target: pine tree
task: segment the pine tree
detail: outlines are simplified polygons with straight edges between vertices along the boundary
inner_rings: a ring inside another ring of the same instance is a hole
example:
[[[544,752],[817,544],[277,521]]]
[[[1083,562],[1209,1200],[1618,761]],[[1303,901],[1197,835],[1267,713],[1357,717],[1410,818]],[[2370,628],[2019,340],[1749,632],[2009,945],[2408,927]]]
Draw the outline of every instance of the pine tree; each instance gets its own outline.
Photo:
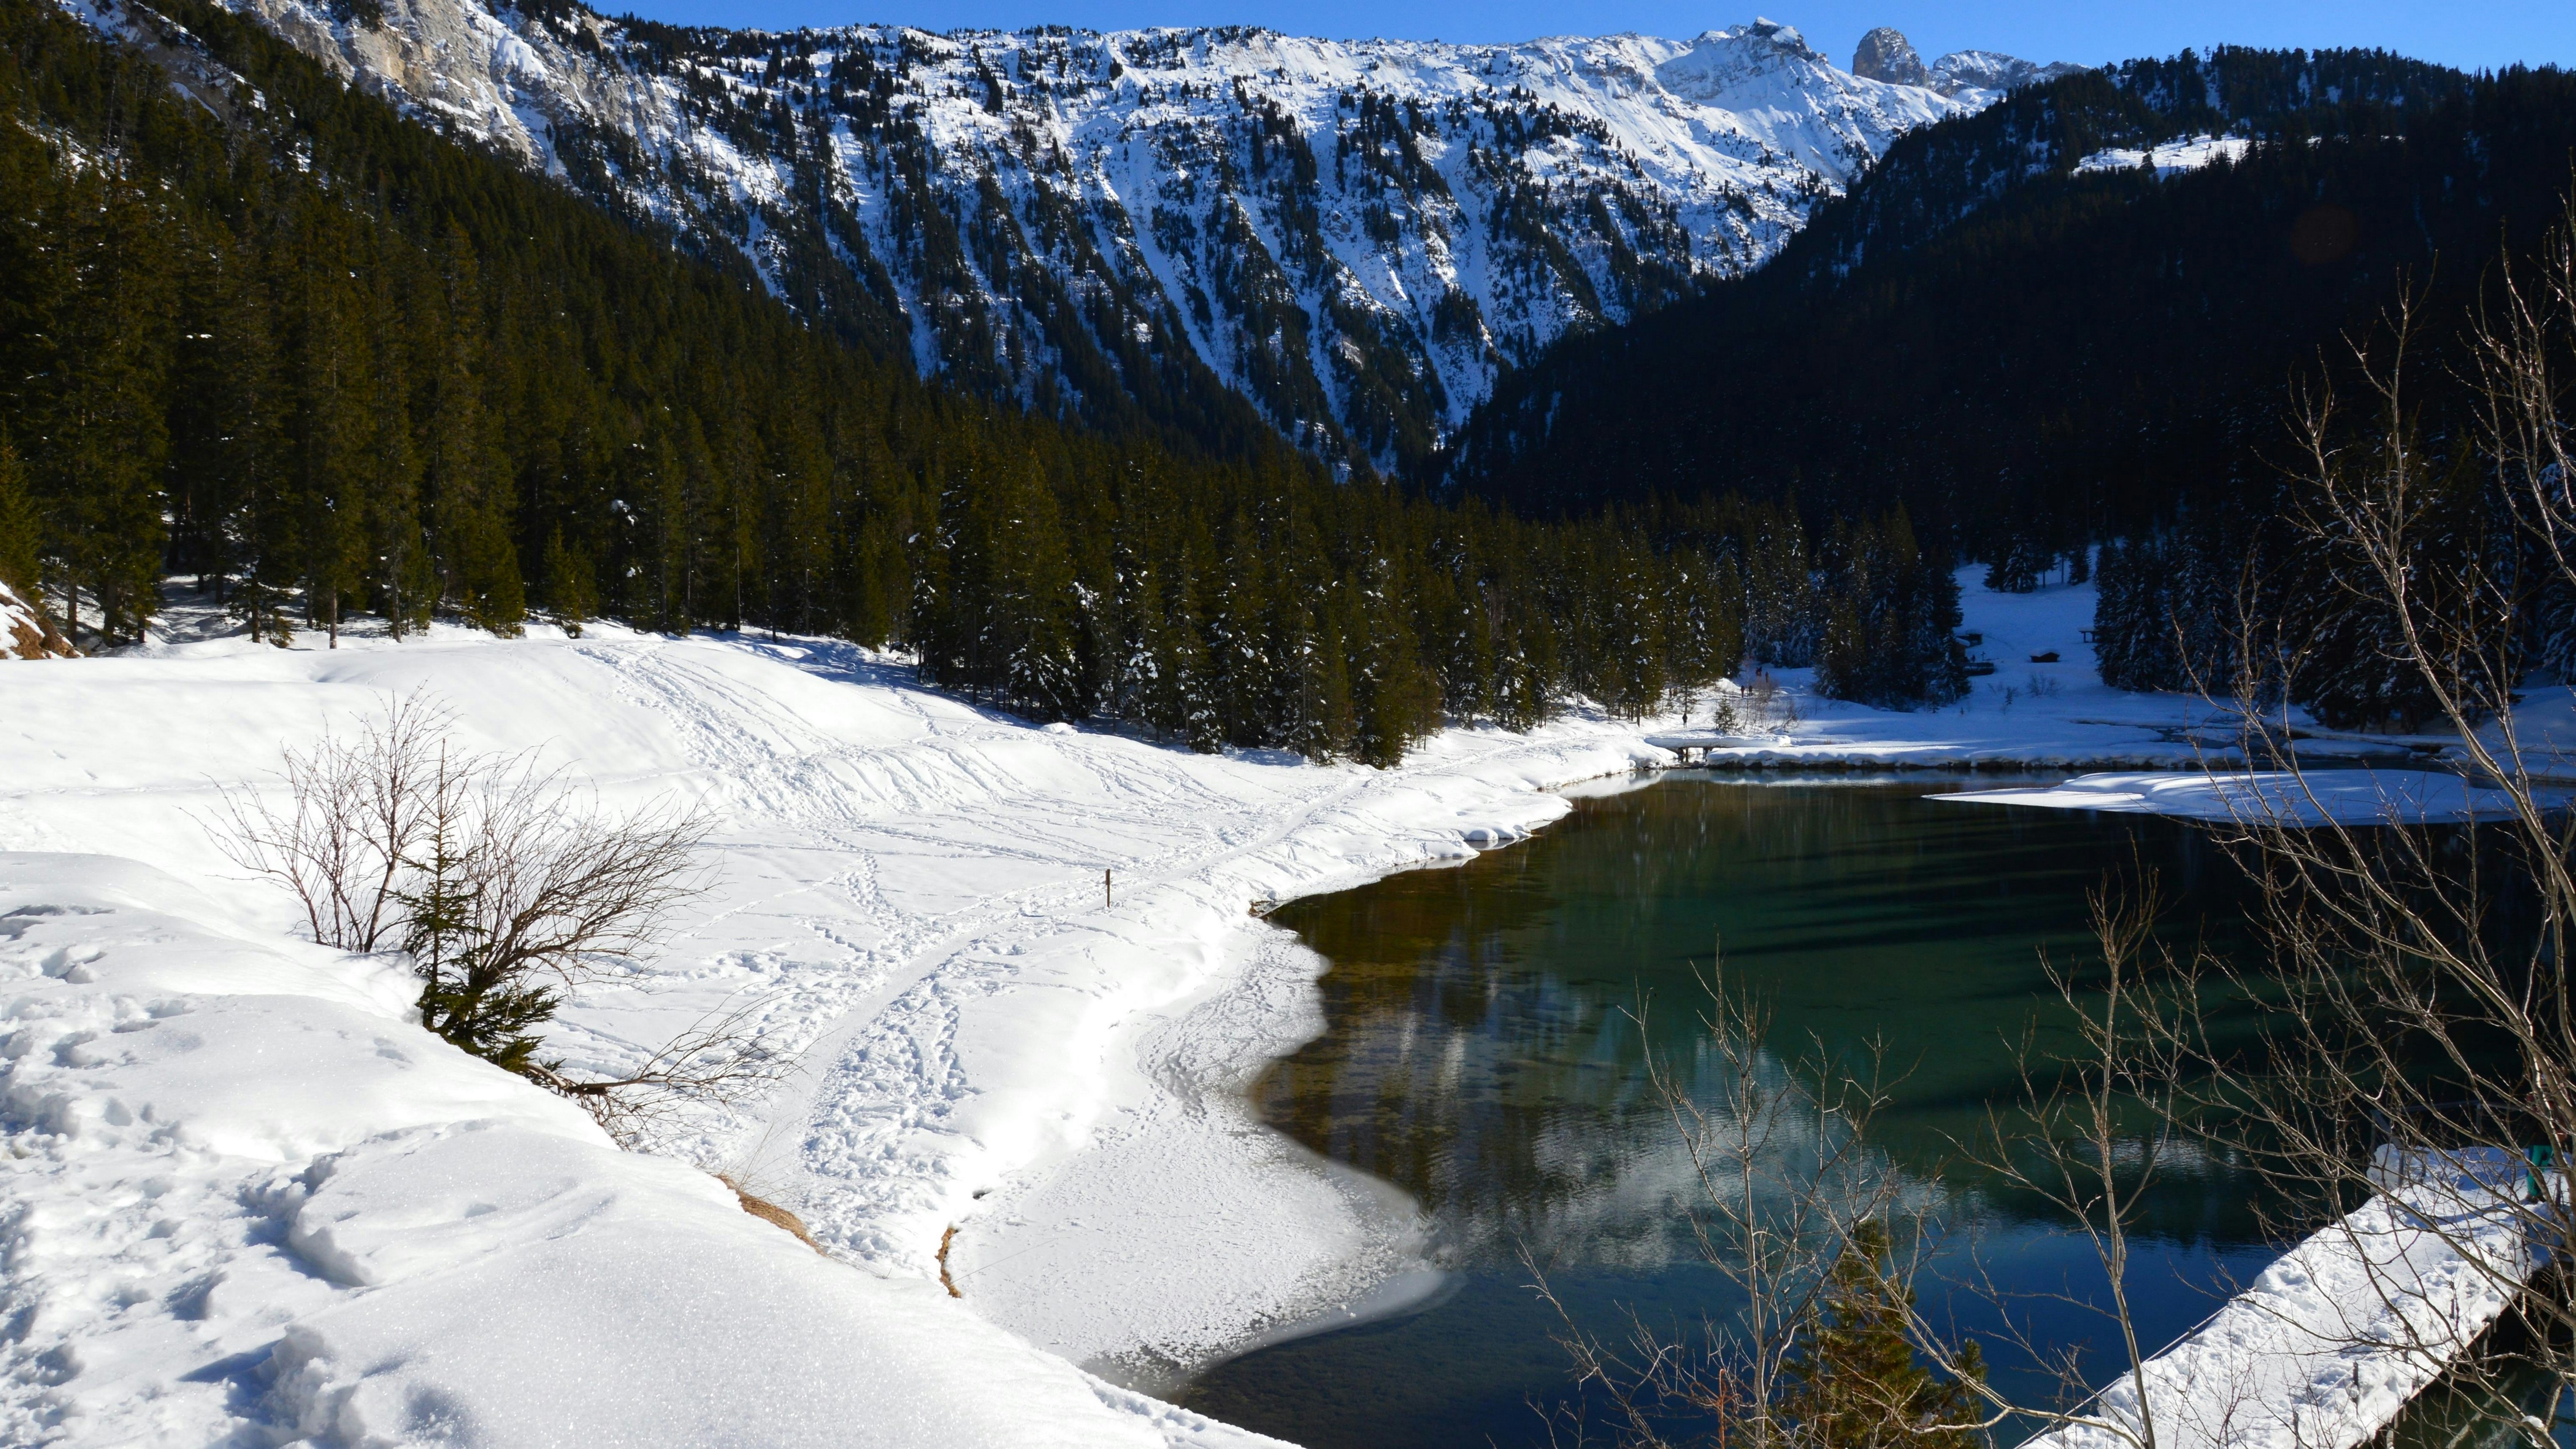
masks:
[[[62,382],[52,404],[38,488],[68,569],[69,631],[77,638],[80,588],[88,589],[100,604],[99,630],[109,640],[137,638],[155,610],[165,527],[161,485],[167,441],[165,330],[158,324],[167,310],[168,242],[151,197],[125,179],[101,180],[67,227],[64,244],[75,257],[76,293],[63,317]]]
[[[423,1026],[460,1048],[514,1072],[530,1066],[539,1040],[530,1029],[550,1019],[561,1003],[553,990],[510,982],[493,965],[479,917],[481,894],[468,853],[470,825],[465,816],[468,787],[442,752],[433,781],[424,857],[403,862],[415,876],[413,888],[395,895],[405,911],[405,948],[422,983],[417,1001]]]
[[[473,624],[496,634],[515,636],[525,615],[525,588],[510,533],[507,477],[496,467],[481,374],[484,346],[483,291],[474,247],[460,225],[451,223],[440,247],[437,306],[427,313],[425,341],[416,352],[430,361],[423,382],[428,391],[422,465],[431,536],[450,594]]]
[[[1390,562],[1372,561],[1371,576],[1361,585],[1354,693],[1356,729],[1352,755],[1362,763],[1383,769],[1399,763],[1410,745],[1439,726],[1440,703],[1436,679],[1425,665],[1408,618],[1401,579]]]
[[[27,471],[7,439],[0,437],[0,582],[31,606],[39,600],[40,541],[38,520],[28,485]]]
[[[562,530],[558,528],[549,533],[543,564],[547,589],[546,598],[549,611],[570,637],[580,638],[583,623],[598,616],[598,595],[594,572],[587,555],[575,552],[565,546]]]
[[[1942,1382],[1918,1362],[1907,1332],[1915,1297],[1912,1287],[1895,1277],[1887,1228],[1873,1219],[1860,1224],[1833,1265],[1816,1310],[1801,1327],[1787,1368],[1786,1417],[1800,1429],[1800,1442],[1837,1449],[1982,1449],[1980,1401],[1967,1381]],[[1960,1354],[1960,1368],[1969,1381],[1983,1378],[1981,1351],[1972,1340]]]
[[[1982,581],[1985,588],[1999,592],[2026,593],[2037,591],[2043,569],[2042,554],[2025,535],[2016,532],[2007,538],[1991,561]]]

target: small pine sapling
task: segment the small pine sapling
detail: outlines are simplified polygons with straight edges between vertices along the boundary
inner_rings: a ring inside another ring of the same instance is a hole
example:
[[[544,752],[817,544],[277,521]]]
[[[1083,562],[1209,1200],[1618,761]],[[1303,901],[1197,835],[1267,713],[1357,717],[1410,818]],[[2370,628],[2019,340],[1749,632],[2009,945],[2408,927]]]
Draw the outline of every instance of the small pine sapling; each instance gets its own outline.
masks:
[[[465,835],[463,780],[442,749],[431,785],[425,840],[417,854],[406,857],[410,888],[396,893],[404,926],[404,946],[422,983],[419,1003],[422,1025],[458,1047],[515,1073],[530,1074],[539,1040],[531,1031],[552,1018],[562,999],[550,984],[512,980],[482,923],[486,892],[473,875]]]
[[[1800,1340],[1787,1366],[1783,1414],[1799,1428],[1798,1442],[1828,1449],[1976,1449],[1983,1443],[1981,1399],[1974,1387],[1985,1376],[1981,1351],[1972,1339],[1955,1356],[1956,1379],[1941,1380],[1919,1361],[1908,1331],[1913,1327],[1915,1292],[1893,1265],[1890,1236],[1884,1224],[1872,1218],[1858,1224],[1830,1270],[1825,1288],[1800,1328]]]

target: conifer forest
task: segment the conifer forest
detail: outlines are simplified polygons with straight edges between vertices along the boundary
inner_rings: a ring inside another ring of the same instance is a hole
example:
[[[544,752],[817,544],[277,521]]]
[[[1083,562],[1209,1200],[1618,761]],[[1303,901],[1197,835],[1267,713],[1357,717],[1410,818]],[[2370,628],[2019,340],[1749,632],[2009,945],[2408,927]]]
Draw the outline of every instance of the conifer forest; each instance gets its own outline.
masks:
[[[366,612],[401,634],[438,614],[507,635],[528,619],[831,635],[913,656],[924,679],[1041,720],[1120,719],[1200,749],[1252,745],[1384,764],[1446,720],[1527,726],[1578,697],[1633,718],[1752,665],[1816,666],[1822,693],[1897,708],[1944,704],[1966,691],[1952,568],[1973,560],[2006,589],[2103,552],[2106,674],[2135,687],[2175,687],[2226,652],[2173,631],[2176,614],[2204,621],[2290,506],[2277,463],[2285,389],[2400,295],[2417,295],[2433,352],[2476,306],[2484,266],[2531,243],[2565,186],[2576,89],[2557,71],[2472,77],[2375,53],[2230,51],[2061,77],[1908,135],[1765,268],[1678,295],[1630,326],[1576,332],[1502,382],[1452,443],[1388,474],[1346,450],[1318,455],[1224,407],[1087,415],[914,367],[901,345],[776,294],[743,259],[594,204],[357,91],[247,19],[196,0],[142,12],[148,44],[113,46],[39,0],[0,3],[0,276],[0,571],[93,643],[137,639],[169,579],[219,601],[256,636],[283,640]],[[2221,127],[2268,142],[2185,183],[2074,166],[2100,144]],[[2284,687],[2335,721],[2405,720],[2417,707],[2357,678],[2371,623],[2322,621],[2342,641]],[[2331,608],[2286,565],[2261,571],[2273,608]],[[2003,160],[2037,148],[2054,162],[2020,179]]]
[[[2275,3],[2319,49],[2181,48],[2157,7],[1950,6],[1938,55],[1847,6],[1785,19],[1661,12],[1698,34],[1606,33],[1631,16],[1429,3],[1336,37],[1282,2],[1132,29],[1109,0],[975,29],[976,1],[659,0],[641,17],[574,0],[0,0],[0,1412],[0,1446],[637,1444],[800,1449],[2101,1449],[2576,1448],[2576,1275],[2565,1271],[2576,1068],[2576,202],[2576,21]],[[2208,18],[2235,36],[2290,33],[2256,8]]]
[[[0,131],[0,416],[7,419],[0,562],[92,641],[135,638],[171,574],[216,598],[262,637],[333,630],[348,610],[384,616],[397,632],[444,613],[506,635],[528,618],[828,634],[916,654],[923,678],[1043,720],[1117,717],[1197,747],[1263,746],[1385,763],[1446,718],[1528,725],[1579,694],[1628,715],[1729,673],[1748,647],[1771,663],[1841,658],[1865,697],[1940,697],[1946,660],[1887,662],[1946,631],[1945,575],[1897,512],[1813,537],[1789,510],[1648,500],[1578,520],[1528,522],[1483,502],[1441,503],[1363,469],[1342,478],[1278,441],[1228,451],[1190,438],[1084,432],[915,378],[908,366],[806,325],[753,283],[394,114],[242,20],[184,0],[166,13],[264,102],[210,106],[170,85],[152,58],[106,45],[39,0],[6,0],[0,95],[29,124]]]

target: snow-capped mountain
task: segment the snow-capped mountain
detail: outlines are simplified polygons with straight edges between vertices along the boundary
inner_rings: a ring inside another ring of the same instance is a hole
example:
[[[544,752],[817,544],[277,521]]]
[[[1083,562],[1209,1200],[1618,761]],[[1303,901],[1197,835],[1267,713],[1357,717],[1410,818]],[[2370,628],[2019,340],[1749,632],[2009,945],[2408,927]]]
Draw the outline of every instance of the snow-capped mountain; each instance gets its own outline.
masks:
[[[1834,67],[1789,27],[1762,20],[1680,41],[1630,35],[1491,46],[1303,39],[1252,29],[931,33],[887,26],[772,34],[610,21],[564,0],[488,9],[480,0],[226,0],[362,85],[622,209],[663,221],[715,254],[738,250],[790,305],[971,387],[1101,422],[1142,422],[1211,437],[1263,423],[1328,457],[1396,465],[1430,451],[1488,391],[1499,368],[1529,359],[1563,332],[1620,321],[1770,257],[1821,196],[1839,192],[1902,131],[1986,104],[1993,91],[1870,80]]]

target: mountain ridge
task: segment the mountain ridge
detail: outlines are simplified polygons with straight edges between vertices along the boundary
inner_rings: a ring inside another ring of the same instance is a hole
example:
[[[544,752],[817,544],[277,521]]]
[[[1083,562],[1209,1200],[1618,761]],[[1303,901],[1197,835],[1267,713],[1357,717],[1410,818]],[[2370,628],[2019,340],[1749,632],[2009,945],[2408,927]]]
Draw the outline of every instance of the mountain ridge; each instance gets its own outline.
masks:
[[[1632,35],[1475,46],[1403,41],[1323,41],[1249,29],[927,31],[881,26],[783,32],[689,30],[538,0],[511,10],[471,0],[227,0],[354,83],[713,254],[737,254],[807,319],[983,394],[1109,429],[1155,429],[1222,452],[1267,429],[1341,466],[1400,470],[1434,453],[1508,368],[1530,362],[1560,337],[1632,319],[1774,256],[1819,199],[1840,193],[1902,133],[1992,103],[1994,91],[1895,85],[1836,69],[1792,28],[1763,19],[1682,41]],[[74,13],[112,30],[120,0],[65,0]]]
[[[2576,140],[2576,81],[2552,67],[2476,76],[2376,51],[2266,51],[2226,48],[2061,77],[1952,124],[1908,134],[1852,192],[1825,205],[1770,264],[1623,328],[1568,340],[1505,379],[1423,481],[1537,514],[1577,514],[1650,496],[1796,500],[1810,527],[1902,500],[1925,533],[1974,558],[2042,560],[2112,535],[2156,532],[2183,516],[2266,515],[2281,479],[2290,383],[2318,379],[2401,298],[2413,297],[2428,357],[2474,312],[2486,268],[2562,216]],[[2459,402],[2439,381],[2469,366],[2454,353],[2417,384],[2417,405]]]

